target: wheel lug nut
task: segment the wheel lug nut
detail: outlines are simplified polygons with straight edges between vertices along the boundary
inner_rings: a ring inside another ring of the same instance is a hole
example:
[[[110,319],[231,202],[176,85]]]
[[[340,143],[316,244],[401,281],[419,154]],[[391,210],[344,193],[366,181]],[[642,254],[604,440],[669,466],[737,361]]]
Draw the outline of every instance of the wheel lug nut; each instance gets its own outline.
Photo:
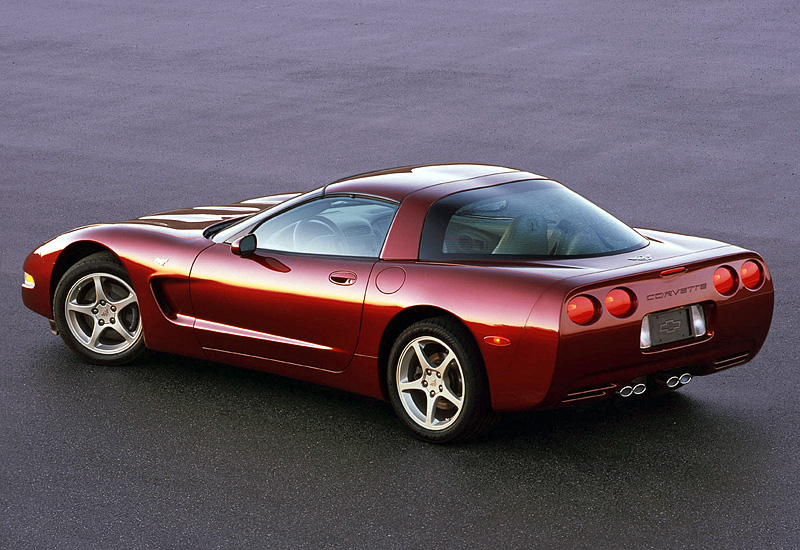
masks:
[[[422,384],[423,387],[427,387],[428,386],[428,382],[424,380],[423,379]]]
[[[111,324],[115,324],[115,318],[112,317],[110,320],[110,322]]]
[[[440,384],[439,389],[440,392],[443,391],[443,386],[441,385]],[[113,318],[112,321],[113,323]]]
[[[431,371],[432,373],[431,369],[426,369],[426,373],[427,375],[431,375]]]
[[[111,310],[112,312],[116,312],[117,309],[116,306],[111,306]]]
[[[437,378],[441,378],[441,373],[437,371],[436,376],[437,374]]]
[[[431,390],[430,395],[432,397],[434,397],[436,392],[433,390]]]
[[[104,324],[104,319],[103,321],[102,319],[98,321],[98,324],[101,326],[105,325]]]
[[[98,309],[96,308],[94,308],[91,310],[93,314],[97,314],[98,313]]]
[[[102,306],[106,305],[106,301],[104,300],[100,300],[99,304]]]

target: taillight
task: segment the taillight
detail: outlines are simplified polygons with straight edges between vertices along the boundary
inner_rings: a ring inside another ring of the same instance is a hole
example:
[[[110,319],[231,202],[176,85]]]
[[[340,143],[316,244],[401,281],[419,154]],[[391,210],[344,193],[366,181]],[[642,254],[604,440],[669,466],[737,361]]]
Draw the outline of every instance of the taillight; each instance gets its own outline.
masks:
[[[577,324],[582,325],[587,325],[594,321],[599,315],[599,305],[594,299],[584,295],[580,295],[571,299],[567,305],[567,314],[570,319]]]
[[[632,292],[623,288],[617,288],[610,291],[605,298],[605,309],[612,315],[616,317],[625,317],[632,313],[635,308],[636,300]]]
[[[737,278],[736,274],[732,268],[725,266],[717,268],[713,275],[713,283],[716,290],[723,295],[730,295],[735,291],[737,284]]]
[[[745,261],[740,270],[742,284],[747,288],[752,290],[756,288],[761,284],[763,277],[763,273],[759,264],[753,261]]]

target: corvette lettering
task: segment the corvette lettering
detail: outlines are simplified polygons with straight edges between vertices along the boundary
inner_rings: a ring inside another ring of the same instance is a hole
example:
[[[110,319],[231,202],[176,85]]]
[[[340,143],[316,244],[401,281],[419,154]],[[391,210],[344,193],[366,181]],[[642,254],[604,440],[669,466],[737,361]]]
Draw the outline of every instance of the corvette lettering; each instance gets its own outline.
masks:
[[[668,290],[647,295],[646,299],[649,301],[657,300],[689,293],[700,290],[703,290],[707,288],[707,283],[700,283],[702,284],[693,285],[672,290]]]

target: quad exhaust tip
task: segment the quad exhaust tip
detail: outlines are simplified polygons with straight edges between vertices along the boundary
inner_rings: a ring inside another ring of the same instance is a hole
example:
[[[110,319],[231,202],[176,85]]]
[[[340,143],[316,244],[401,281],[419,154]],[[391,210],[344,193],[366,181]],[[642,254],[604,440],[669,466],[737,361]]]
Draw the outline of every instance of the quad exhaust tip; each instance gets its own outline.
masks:
[[[645,393],[647,389],[646,383],[632,383],[621,388],[618,392],[619,395],[624,398],[630,397],[634,395],[641,395]],[[679,386],[688,384],[692,379],[692,375],[689,373],[682,373],[684,374],[671,376],[664,381],[661,378],[661,383],[665,383],[668,388],[675,388]]]
[[[643,383],[637,383],[639,384],[625,386],[618,391],[619,395],[624,398],[629,397],[633,395],[642,395],[647,390],[647,386]]]

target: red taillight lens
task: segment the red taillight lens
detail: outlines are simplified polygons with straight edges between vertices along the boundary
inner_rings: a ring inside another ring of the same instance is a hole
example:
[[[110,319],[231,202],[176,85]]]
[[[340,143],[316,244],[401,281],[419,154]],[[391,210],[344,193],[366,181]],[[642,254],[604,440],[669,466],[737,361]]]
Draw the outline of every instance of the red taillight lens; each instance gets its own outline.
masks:
[[[755,289],[762,283],[763,273],[760,265],[753,261],[746,261],[741,268],[741,279],[744,286],[749,289]]]
[[[582,295],[571,299],[567,305],[567,314],[570,319],[577,324],[582,325],[588,324],[595,320],[599,312],[599,306],[595,300],[587,296]]]
[[[723,295],[730,295],[735,291],[737,283],[737,278],[735,272],[730,267],[720,267],[713,273],[713,283],[716,290]]]
[[[605,298],[605,308],[610,314],[616,317],[624,317],[632,313],[635,308],[636,300],[632,292],[623,288],[617,288],[610,291]]]

